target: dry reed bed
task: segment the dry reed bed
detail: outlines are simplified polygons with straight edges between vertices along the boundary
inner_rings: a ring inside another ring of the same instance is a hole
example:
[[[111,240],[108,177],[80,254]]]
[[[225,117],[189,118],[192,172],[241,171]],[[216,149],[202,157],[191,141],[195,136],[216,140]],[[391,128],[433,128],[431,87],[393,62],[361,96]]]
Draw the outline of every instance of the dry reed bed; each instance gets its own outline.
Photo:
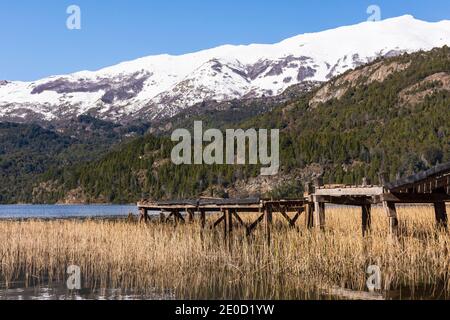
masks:
[[[327,228],[324,233],[306,230],[303,223],[297,230],[288,228],[280,218],[276,218],[272,245],[269,249],[265,244],[263,227],[259,227],[251,241],[245,239],[243,230],[235,227],[231,252],[224,242],[220,227],[216,230],[207,230],[201,233],[198,224],[176,227],[155,223],[141,225],[124,221],[32,221],[20,222],[8,221],[0,222],[0,280],[8,285],[18,280],[24,280],[28,283],[66,281],[66,267],[73,264],[81,267],[83,286],[94,289],[103,288],[123,288],[145,293],[173,294],[177,298],[299,299],[322,298],[319,288],[337,286],[358,290],[365,290],[367,265],[376,264],[381,268],[384,290],[390,290],[405,287],[413,288],[424,284],[432,288],[438,284],[444,287],[446,294],[450,292],[449,279],[449,234],[435,229],[434,214],[431,207],[404,207],[399,210],[401,222],[402,236],[399,242],[390,242],[388,236],[387,220],[380,208],[373,209],[373,230],[368,238],[362,239],[360,228],[360,214],[358,209],[338,208],[327,210]]]

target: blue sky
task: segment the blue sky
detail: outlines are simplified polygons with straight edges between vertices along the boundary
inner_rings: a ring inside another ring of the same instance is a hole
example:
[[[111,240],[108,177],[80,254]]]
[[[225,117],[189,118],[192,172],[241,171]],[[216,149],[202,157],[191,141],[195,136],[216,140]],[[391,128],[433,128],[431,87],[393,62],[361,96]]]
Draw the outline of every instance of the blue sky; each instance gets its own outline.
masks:
[[[43,0],[0,1],[0,79],[15,80],[34,80],[50,75],[61,74],[83,70],[94,70],[120,62],[158,53],[181,54],[226,44],[273,43],[298,34],[317,31],[360,22],[367,19],[366,8],[374,3],[380,7],[383,19],[410,13],[417,18],[429,21],[437,21],[450,18],[450,0],[316,0],[239,0]],[[66,29],[67,7],[74,4],[81,8],[81,30],[70,30]]]

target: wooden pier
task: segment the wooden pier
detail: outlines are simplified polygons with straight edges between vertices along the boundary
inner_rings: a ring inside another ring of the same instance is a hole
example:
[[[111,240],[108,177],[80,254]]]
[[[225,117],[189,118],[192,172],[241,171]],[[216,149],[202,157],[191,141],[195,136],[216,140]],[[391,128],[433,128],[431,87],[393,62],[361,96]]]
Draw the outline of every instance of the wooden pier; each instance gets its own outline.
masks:
[[[252,198],[248,199],[207,199],[204,198],[196,200],[168,201],[154,202],[143,201],[138,204],[140,212],[140,221],[145,222],[149,221],[148,211],[156,212],[160,212],[160,216],[161,222],[188,223],[194,222],[197,216],[201,225],[202,229],[206,228],[206,213],[219,213],[218,218],[212,223],[211,227],[216,228],[222,225],[224,232],[224,238],[228,239],[233,230],[234,225],[237,224],[245,229],[247,236],[250,236],[253,232],[260,224],[264,223],[267,239],[270,242],[273,217],[274,214],[280,214],[286,221],[290,227],[295,227],[300,216],[305,212],[305,208],[308,204],[307,199],[295,200],[281,200],[277,201]],[[253,221],[245,223],[242,214],[254,213],[258,217]],[[312,227],[312,224],[307,226]]]
[[[446,209],[446,202],[450,202],[450,162],[421,173],[389,183],[384,175],[380,174],[380,185],[371,185],[365,178],[361,185],[324,185],[323,180],[319,177],[312,183],[306,184],[304,196],[300,199],[287,200],[259,199],[255,198],[245,199],[223,199],[203,198],[195,200],[169,201],[143,201],[137,204],[140,211],[140,221],[145,222],[149,220],[149,211],[160,212],[160,218],[162,222],[172,221],[176,224],[194,222],[197,216],[202,228],[206,228],[206,213],[218,213],[218,219],[211,224],[211,228],[223,227],[224,239],[230,239],[229,235],[233,233],[234,225],[238,225],[245,229],[247,236],[251,235],[260,224],[264,223],[265,232],[267,243],[271,243],[273,216],[277,214],[281,216],[290,227],[296,227],[300,215],[305,214],[305,222],[308,229],[316,228],[323,231],[326,225],[326,204],[356,206],[361,208],[361,228],[363,236],[367,235],[371,228],[371,209],[373,205],[383,205],[389,224],[389,231],[392,236],[397,236],[399,222],[396,208],[396,204],[421,204],[428,203],[434,205],[437,228],[448,228],[448,219]],[[256,220],[245,223],[241,216],[248,213],[258,214]]]

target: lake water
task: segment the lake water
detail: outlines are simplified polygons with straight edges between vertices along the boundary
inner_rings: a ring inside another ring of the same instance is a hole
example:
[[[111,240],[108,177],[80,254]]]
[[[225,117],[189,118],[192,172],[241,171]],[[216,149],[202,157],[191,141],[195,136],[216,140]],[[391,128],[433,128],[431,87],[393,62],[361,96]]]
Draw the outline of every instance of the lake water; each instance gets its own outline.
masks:
[[[73,291],[69,291],[64,283],[58,283],[51,286],[36,286],[27,287],[18,283],[11,288],[7,289],[0,284],[0,301],[3,300],[174,300],[175,296],[170,291],[165,294],[157,293],[150,293],[146,295],[139,294],[132,291],[127,291],[120,289],[101,289],[97,290],[85,289]]]
[[[130,212],[137,216],[138,212],[137,206],[133,205],[0,205],[0,219],[28,219],[32,218],[39,219],[56,219],[79,218],[103,218],[126,217]]]

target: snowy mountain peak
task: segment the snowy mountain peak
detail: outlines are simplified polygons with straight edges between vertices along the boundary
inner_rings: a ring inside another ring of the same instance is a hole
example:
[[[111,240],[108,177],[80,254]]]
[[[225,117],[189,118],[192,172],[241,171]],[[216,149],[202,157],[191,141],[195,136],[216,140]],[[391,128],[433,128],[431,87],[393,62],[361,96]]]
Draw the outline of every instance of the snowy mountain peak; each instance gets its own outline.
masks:
[[[351,26],[347,26],[321,32],[299,35],[274,44],[228,45],[178,56],[164,55],[150,56],[122,63],[96,71],[83,71],[68,75],[55,76],[32,82],[14,82],[0,81],[0,120],[24,121],[53,120],[64,119],[89,112],[105,119],[117,121],[128,121],[138,118],[155,119],[173,116],[181,110],[197,103],[207,100],[228,100],[243,97],[279,94],[292,85],[308,81],[326,81],[346,71],[384,56],[390,56],[450,45],[450,20],[431,23],[419,20],[409,15],[376,22],[365,22]]]

